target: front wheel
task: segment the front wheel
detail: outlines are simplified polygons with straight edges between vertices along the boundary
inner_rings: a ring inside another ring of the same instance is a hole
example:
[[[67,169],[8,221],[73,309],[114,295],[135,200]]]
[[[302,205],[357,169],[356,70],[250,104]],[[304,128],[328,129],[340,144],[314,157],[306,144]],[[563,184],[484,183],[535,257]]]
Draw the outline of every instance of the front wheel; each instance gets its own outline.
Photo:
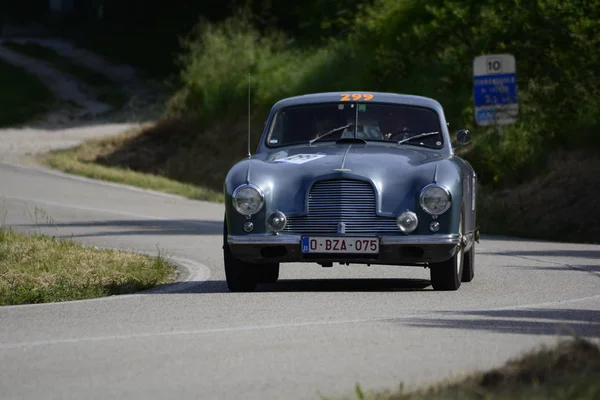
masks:
[[[255,264],[245,262],[234,257],[227,242],[227,220],[224,221],[223,240],[223,258],[227,285],[230,291],[235,292],[249,292],[255,290],[258,280]]]
[[[235,292],[249,292],[255,290],[258,280],[255,265],[250,263],[245,262],[236,258],[232,255],[228,245],[224,244],[224,261],[226,281],[230,291]]]
[[[459,289],[463,276],[464,254],[464,245],[459,241],[457,253],[450,259],[446,261],[438,263],[434,263],[430,265],[430,273],[431,283],[434,290],[454,291]],[[459,236],[462,241],[462,235],[464,234],[463,221],[462,214],[459,224]]]
[[[278,280],[280,267],[279,263],[267,263],[261,264],[256,265],[258,278],[257,279],[259,283],[274,283]]]

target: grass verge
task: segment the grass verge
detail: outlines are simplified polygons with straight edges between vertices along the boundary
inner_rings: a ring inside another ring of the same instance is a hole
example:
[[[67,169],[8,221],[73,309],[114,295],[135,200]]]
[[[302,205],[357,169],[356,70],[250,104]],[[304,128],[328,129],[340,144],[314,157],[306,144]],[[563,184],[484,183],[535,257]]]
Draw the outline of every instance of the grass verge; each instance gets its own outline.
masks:
[[[98,158],[119,148],[127,141],[139,135],[139,130],[135,129],[122,134],[99,140],[90,140],[77,147],[55,151],[43,156],[40,161],[44,164],[52,168],[68,173],[116,183],[120,183],[182,196],[193,199],[217,202],[222,202],[222,193],[213,190],[174,180],[164,177],[120,167],[102,165],[96,162]]]
[[[22,69],[0,60],[0,127],[4,127],[17,125],[31,121],[50,110],[53,104],[55,99],[53,95],[45,86],[42,82]]]
[[[528,353],[519,358],[511,360],[501,367],[486,372],[478,373],[456,382],[446,382],[409,393],[402,390],[391,392],[363,393],[358,385],[356,389],[356,397],[360,399],[402,400],[441,399],[484,399],[489,400],[530,399],[574,399],[591,400],[600,398],[600,348],[597,344],[580,338],[561,341],[554,347],[545,346]]]
[[[129,293],[151,288],[173,280],[174,269],[162,256],[155,257],[113,250],[104,250],[93,247],[87,247],[69,240],[59,240],[53,237],[38,234],[28,235],[17,233],[10,230],[0,230],[0,305],[12,305],[54,302],[87,299]]]
[[[12,41],[7,41],[3,45],[22,54],[50,63],[59,70],[68,74],[97,91],[97,95],[99,100],[111,105],[116,108],[122,107],[127,101],[126,95],[120,90],[117,84],[112,81],[106,76],[83,65],[79,64],[67,57],[62,55],[51,49],[42,45],[35,43],[20,43]]]

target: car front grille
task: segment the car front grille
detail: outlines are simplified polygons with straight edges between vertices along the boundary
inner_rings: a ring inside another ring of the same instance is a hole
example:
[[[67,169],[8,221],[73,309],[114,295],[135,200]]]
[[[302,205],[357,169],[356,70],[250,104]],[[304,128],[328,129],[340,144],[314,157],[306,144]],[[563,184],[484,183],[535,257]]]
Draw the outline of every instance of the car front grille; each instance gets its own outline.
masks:
[[[374,189],[370,183],[356,180],[326,180],[315,183],[311,189],[308,199],[308,215],[299,217],[289,217],[284,232],[299,234],[335,234],[340,233],[340,226],[343,222],[345,234],[356,235],[377,235],[385,233],[399,233],[395,218],[385,217],[377,217],[376,212],[376,198]]]

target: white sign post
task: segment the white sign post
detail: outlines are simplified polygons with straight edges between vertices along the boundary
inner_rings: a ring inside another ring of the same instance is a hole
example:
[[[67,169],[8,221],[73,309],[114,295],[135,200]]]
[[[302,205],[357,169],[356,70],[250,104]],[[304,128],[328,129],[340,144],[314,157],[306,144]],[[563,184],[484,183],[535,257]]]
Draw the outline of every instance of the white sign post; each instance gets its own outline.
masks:
[[[475,118],[478,125],[483,126],[512,124],[516,122],[518,113],[518,102],[516,82],[516,64],[514,56],[507,54],[498,54],[494,55],[484,55],[476,57],[473,61],[473,78]]]

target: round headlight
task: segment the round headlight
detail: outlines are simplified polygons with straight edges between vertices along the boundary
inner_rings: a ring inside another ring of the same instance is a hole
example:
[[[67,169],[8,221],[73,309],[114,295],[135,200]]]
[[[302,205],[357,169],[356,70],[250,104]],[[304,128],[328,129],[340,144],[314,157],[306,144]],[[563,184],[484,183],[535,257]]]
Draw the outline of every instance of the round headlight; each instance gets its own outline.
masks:
[[[405,233],[409,233],[413,231],[417,228],[418,222],[418,217],[414,212],[410,211],[404,211],[397,219],[397,224],[400,230]]]
[[[449,209],[451,205],[450,193],[446,188],[434,184],[430,184],[423,189],[420,196],[420,206],[425,212],[431,215],[441,215]]]
[[[235,190],[232,195],[233,201],[233,205],[237,212],[246,216],[252,215],[260,211],[264,203],[264,196],[261,190],[257,187],[253,185],[242,185]]]
[[[271,231],[276,232],[283,230],[286,225],[287,221],[286,217],[281,211],[276,211],[271,213],[267,216],[266,223],[267,226]]]

